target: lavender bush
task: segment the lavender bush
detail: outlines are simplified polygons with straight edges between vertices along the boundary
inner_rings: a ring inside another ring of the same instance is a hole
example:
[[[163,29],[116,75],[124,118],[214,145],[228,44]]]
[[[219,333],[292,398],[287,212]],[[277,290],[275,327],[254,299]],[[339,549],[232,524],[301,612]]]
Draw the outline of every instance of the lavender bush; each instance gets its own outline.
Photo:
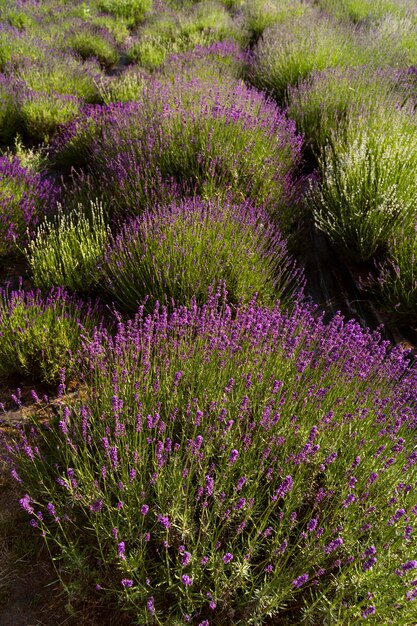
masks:
[[[97,323],[98,315],[94,307],[73,300],[61,289],[53,289],[46,296],[42,296],[40,291],[25,291],[20,288],[15,291],[0,290],[0,376],[5,377],[15,374],[24,375],[51,384],[57,384],[60,380],[62,368],[67,368],[70,377],[73,366],[73,356],[80,346],[82,335],[86,336]]]
[[[110,293],[125,310],[135,312],[141,302],[146,302],[146,309],[152,311],[156,301],[169,303],[172,299],[178,304],[189,305],[194,297],[200,304],[206,300],[208,287],[221,279],[226,283],[230,302],[249,301],[256,293],[260,302],[271,304],[279,298],[283,304],[292,304],[294,297],[300,296],[304,278],[288,254],[284,241],[266,213],[254,208],[247,202],[234,206],[230,200],[203,202],[199,199],[191,199],[149,211],[124,227],[121,233],[111,242],[102,265],[102,270],[106,285]]]
[[[153,200],[157,200],[160,189],[172,182],[192,190],[205,198],[231,193],[238,198],[247,197],[258,205],[266,204],[286,231],[296,218],[293,208],[289,208],[287,202],[290,193],[294,191],[294,174],[300,161],[301,138],[295,134],[294,125],[273,103],[258,92],[230,79],[222,81],[182,80],[179,76],[173,85],[169,77],[163,81],[151,81],[144,92],[143,100],[137,103],[119,104],[89,109],[66,128],[53,144],[50,159],[57,165],[86,164],[96,182],[96,196],[105,190],[115,209],[122,213],[137,213]]]
[[[35,286],[43,289],[58,285],[74,291],[88,292],[96,283],[98,279],[97,265],[102,259],[110,232],[106,222],[103,207],[97,203],[91,203],[89,210],[85,210],[81,205],[68,214],[64,213],[61,206],[54,218],[41,223],[25,252],[32,275],[32,279]]]
[[[283,102],[289,85],[294,85],[300,80],[306,78],[311,72],[333,67],[355,65],[362,62],[361,51],[352,31],[337,24],[327,16],[323,15],[311,7],[299,17],[288,18],[281,23],[266,29],[262,38],[255,48],[252,58],[248,66],[248,78],[257,87],[265,90],[276,98],[278,102]]]
[[[227,39],[241,39],[240,33],[227,10],[218,3],[210,1],[204,1],[197,4],[188,11],[171,13],[157,13],[152,20],[145,24],[141,30],[137,41],[133,42],[128,51],[129,58],[141,65],[144,69],[152,70],[162,65],[168,55],[182,53],[197,46],[205,47],[213,43]]]
[[[396,316],[414,324],[417,319],[417,240],[416,227],[414,223],[409,223],[399,228],[391,235],[388,245],[387,257],[385,261],[378,264],[377,276],[371,279],[371,288],[385,307],[392,311]]]
[[[374,109],[389,109],[393,111],[411,98],[412,90],[408,74],[391,68],[376,69],[372,66],[363,66],[356,68],[334,68],[310,74],[308,78],[289,88],[287,94],[288,116],[296,121],[297,129],[304,135],[308,149],[316,158],[325,147],[335,132],[341,133],[346,122],[362,116],[366,111],[370,116]],[[380,132],[384,132],[383,123]]]
[[[374,110],[360,117],[353,117],[346,126],[345,133],[335,134],[319,159],[322,181],[309,195],[317,226],[326,233],[341,253],[357,261],[366,261],[386,246],[393,229],[404,221],[409,221],[415,214],[415,196],[413,183],[417,175],[417,159],[416,144],[411,138],[417,136],[417,130],[412,109],[405,107],[396,111],[384,110]]]
[[[142,21],[147,13],[152,9],[152,0],[99,0],[98,7],[101,11],[112,14],[118,18],[123,18],[132,26]]]
[[[14,81],[3,74],[0,74],[0,139],[1,143],[8,143],[16,133],[19,127],[20,119],[19,120],[18,105]]]
[[[306,307],[297,307],[290,315],[251,303],[232,312],[218,294],[213,294],[205,307],[176,308],[169,317],[163,308],[144,318],[142,308],[133,321],[119,324],[115,338],[99,329],[83,348],[87,396],[63,405],[58,417],[44,428],[39,424],[9,448],[15,463],[13,475],[20,484],[22,506],[55,552],[60,574],[78,580],[80,590],[118,598],[140,624],[262,625],[270,615],[287,624],[358,623],[410,624],[414,618],[415,582],[416,451],[416,374],[399,348],[393,349],[378,336],[336,316],[327,326]]]
[[[387,15],[392,15],[404,16],[407,12],[407,2],[403,0],[317,0],[318,5],[323,9],[340,19],[346,19],[356,23],[371,22]],[[408,7],[412,7],[409,2]]]
[[[28,168],[22,166],[19,159],[14,156],[0,156],[0,256],[16,253],[27,243],[28,237],[32,236],[41,218],[53,211],[59,193],[57,187],[49,180],[42,175]]]

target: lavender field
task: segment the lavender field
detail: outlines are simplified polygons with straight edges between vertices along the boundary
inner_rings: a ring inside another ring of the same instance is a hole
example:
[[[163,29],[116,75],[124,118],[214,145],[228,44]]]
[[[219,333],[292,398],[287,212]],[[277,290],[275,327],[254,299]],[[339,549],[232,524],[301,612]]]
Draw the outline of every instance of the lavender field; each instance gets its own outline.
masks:
[[[0,364],[1,454],[0,509],[0,624],[18,626],[106,625],[179,626],[346,626],[364,623],[400,626],[417,625],[417,374],[417,11],[413,0],[0,0]],[[28,562],[54,571],[50,596],[42,614],[16,612],[15,588]]]

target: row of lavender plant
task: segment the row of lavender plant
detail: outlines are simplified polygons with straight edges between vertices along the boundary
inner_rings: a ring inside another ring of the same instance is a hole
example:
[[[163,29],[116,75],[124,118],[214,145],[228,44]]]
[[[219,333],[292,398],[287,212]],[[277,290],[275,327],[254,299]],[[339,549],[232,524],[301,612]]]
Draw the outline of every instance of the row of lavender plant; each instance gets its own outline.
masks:
[[[406,2],[323,1],[314,6],[290,2],[283,14],[270,13],[262,37],[255,46],[247,71],[249,79],[288,106],[288,112],[306,138],[305,155],[310,164],[318,167],[318,176],[313,177],[305,208],[312,216],[317,227],[324,232],[345,261],[356,264],[372,261],[370,277],[361,285],[382,300],[385,306],[415,322],[417,316],[414,304],[417,291],[415,258],[413,254],[405,254],[403,249],[413,250],[415,246],[417,217],[414,187],[417,172],[415,146],[417,128],[414,118],[415,99],[416,25],[412,6]],[[354,28],[352,21],[361,25]]]

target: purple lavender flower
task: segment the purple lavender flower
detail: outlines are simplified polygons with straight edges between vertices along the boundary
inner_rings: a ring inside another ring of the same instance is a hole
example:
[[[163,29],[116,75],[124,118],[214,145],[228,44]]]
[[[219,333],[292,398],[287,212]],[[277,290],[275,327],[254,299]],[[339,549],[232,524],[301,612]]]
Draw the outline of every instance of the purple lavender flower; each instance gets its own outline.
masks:
[[[362,612],[362,618],[365,619],[371,615],[375,614],[376,610],[375,606],[371,605]]]
[[[158,515],[157,519],[159,523],[164,527],[162,528],[168,529],[171,527],[171,523],[169,520],[168,516]]]
[[[144,516],[146,516],[149,510],[149,506],[147,504],[143,504],[141,507],[141,514]]]
[[[154,599],[151,595],[148,599],[146,604],[148,612],[152,615],[156,614],[155,613]]]
[[[338,537],[325,546],[324,546],[323,550],[326,554],[330,554],[339,548],[344,543],[342,538]]]
[[[181,576],[182,583],[186,586],[191,586],[193,583],[193,579],[188,576],[188,575],[185,574]]]
[[[125,588],[129,588],[133,587],[134,583],[134,581],[130,579],[122,579],[121,581],[121,585]]]
[[[124,560],[126,559],[125,552],[125,544],[122,540],[122,542],[119,542],[117,547],[118,549],[118,555],[120,559]]]
[[[235,463],[239,455],[239,454],[238,450],[234,449],[233,449],[230,454],[229,457],[229,462],[231,465]]]
[[[299,576],[294,580],[293,579],[292,584],[295,588],[299,588],[302,586],[307,582],[309,578],[309,574],[307,573],[306,573]]]
[[[230,553],[226,553],[223,558],[223,562],[226,564],[227,564],[233,560],[233,554]]]

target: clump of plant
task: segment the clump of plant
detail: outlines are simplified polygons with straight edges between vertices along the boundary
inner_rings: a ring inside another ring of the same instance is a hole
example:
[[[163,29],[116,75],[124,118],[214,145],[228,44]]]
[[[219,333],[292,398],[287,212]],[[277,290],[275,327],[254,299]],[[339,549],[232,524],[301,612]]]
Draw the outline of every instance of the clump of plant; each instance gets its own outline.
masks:
[[[130,26],[133,26],[142,21],[147,13],[152,9],[152,0],[99,0],[98,5],[99,10],[112,15],[118,18],[121,18],[127,21]]]
[[[327,11],[339,19],[347,19],[355,23],[360,23],[376,21],[384,16],[391,15],[405,15],[407,11],[406,3],[392,0],[317,0],[318,5],[324,10]]]
[[[386,246],[391,233],[395,227],[415,214],[415,196],[414,189],[417,182],[417,154],[415,141],[411,139],[417,137],[417,131],[412,110],[406,108],[396,111],[373,111],[360,118],[354,117],[347,126],[345,133],[334,134],[319,160],[321,181],[309,195],[316,224],[329,238],[342,254],[356,261],[366,261]]]
[[[159,191],[172,183],[201,195],[205,199],[230,193],[239,199],[247,197],[259,206],[265,203],[287,233],[295,220],[295,211],[289,208],[287,200],[294,187],[294,174],[300,162],[301,138],[294,133],[294,125],[273,103],[258,92],[230,78],[220,81],[195,79],[191,81],[179,79],[173,84],[169,76],[163,81],[149,81],[141,102],[111,105],[88,110],[64,130],[51,148],[51,159],[58,165],[85,164],[95,181],[96,189],[112,197],[112,205],[118,213],[139,213],[151,200],[156,201]]]
[[[0,256],[19,253],[28,240],[33,234],[41,218],[52,211],[58,197],[58,189],[50,180],[30,168],[24,167],[16,156],[5,155],[0,157]]]
[[[417,512],[415,431],[417,420],[416,373],[399,347],[394,349],[375,335],[337,315],[327,326],[307,308],[299,306],[290,314],[249,303],[232,311],[217,293],[204,307],[176,308],[170,316],[162,307],[146,318],[141,310],[131,322],[119,323],[116,337],[98,330],[84,348],[86,392],[82,398],[66,401],[46,429],[33,418],[33,430],[9,447],[15,462],[14,475],[20,486],[20,503],[51,548],[58,547],[55,559],[60,575],[90,597],[100,593],[108,603],[117,599],[138,623],[166,625],[189,623],[196,626],[265,625],[273,618],[295,623],[412,623],[415,613],[416,539],[412,524]]]
[[[281,103],[284,99],[288,87],[307,77],[311,72],[333,67],[354,65],[362,62],[361,52],[354,40],[354,36],[351,31],[336,24],[328,17],[323,16],[311,8],[300,17],[294,17],[265,30],[262,38],[254,50],[253,57],[248,67],[248,77],[253,84],[271,94]]]
[[[135,66],[131,66],[124,70],[120,75],[112,77],[108,77],[100,82],[100,96],[103,102],[107,104],[118,102],[132,102],[142,99],[147,79],[146,75]]]
[[[7,143],[11,140],[18,130],[20,121],[19,117],[18,104],[16,92],[16,87],[13,79],[3,74],[0,74],[0,143]]]
[[[81,336],[87,337],[92,331],[98,320],[97,313],[93,307],[73,300],[61,289],[54,289],[44,296],[38,291],[25,291],[20,288],[15,291],[0,290],[0,376],[22,375],[50,384],[56,384],[60,381],[62,370],[66,370],[70,378],[73,372],[74,356],[81,344]]]
[[[216,42],[232,38],[239,39],[239,33],[230,15],[224,7],[214,2],[200,2],[187,12],[173,15],[157,14],[153,20],[143,26],[140,32],[138,40],[132,44],[128,50],[129,58],[147,70],[153,70],[161,65],[169,55],[183,53],[198,46],[204,47]]]
[[[81,29],[66,38],[66,44],[73,52],[84,60],[94,57],[102,64],[106,66],[110,66],[117,62],[119,54],[113,43],[109,40],[110,38],[105,36],[101,33],[85,29]]]
[[[370,287],[386,308],[405,321],[409,321],[414,324],[417,319],[417,237],[415,224],[410,223],[397,229],[391,236],[389,241],[386,259],[378,265],[378,276],[371,278]]]
[[[379,69],[367,66],[356,68],[335,68],[313,73],[295,86],[289,88],[287,93],[288,113],[289,117],[295,120],[299,131],[305,138],[307,148],[316,158],[335,132],[340,132],[347,120],[359,117],[367,110],[370,116],[373,110],[386,108],[393,111],[412,97],[412,90],[407,75],[389,68]]]
[[[22,130],[25,135],[38,142],[48,143],[56,133],[59,127],[76,117],[80,109],[80,102],[77,98],[73,96],[49,93],[29,91],[22,94],[19,112],[22,125]]]
[[[84,63],[72,54],[55,51],[46,58],[35,61],[28,61],[15,70],[14,76],[22,81],[31,91],[52,96],[58,94],[67,95],[78,98],[88,103],[96,103],[100,101],[98,85],[103,75],[97,62],[91,60]]]
[[[296,297],[300,296],[303,285],[303,277],[288,254],[285,243],[277,230],[271,223],[267,214],[245,202],[235,206],[230,200],[203,202],[198,198],[175,202],[169,206],[146,212],[140,217],[125,226],[120,234],[111,242],[102,265],[102,271],[108,291],[125,310],[135,312],[140,304],[146,302],[146,309],[152,311],[156,301],[189,305],[194,298],[200,304],[206,300],[209,286],[220,280],[225,283],[231,303],[251,300],[257,293],[260,302],[272,304],[279,299],[283,305],[291,305]]]
[[[61,206],[53,219],[43,222],[38,228],[35,235],[29,244],[25,252],[31,270],[34,285],[43,289],[58,285],[76,291],[88,292],[97,282],[97,266],[103,255],[109,235],[109,229],[106,223],[103,208],[99,203],[91,203],[91,208],[87,211],[80,205],[69,214],[65,214]]]
[[[213,43],[207,46],[196,46],[192,49],[180,54],[173,54],[168,57],[162,67],[161,72],[165,75],[175,76],[180,75],[191,80],[196,77],[207,80],[230,80],[230,78],[240,79],[244,76],[244,71],[247,55],[233,39]]]
[[[278,3],[271,0],[247,0],[242,5],[244,25],[248,33],[249,42],[253,43],[257,42],[267,28],[280,23],[293,17],[301,16],[309,8],[299,0],[282,0]]]

